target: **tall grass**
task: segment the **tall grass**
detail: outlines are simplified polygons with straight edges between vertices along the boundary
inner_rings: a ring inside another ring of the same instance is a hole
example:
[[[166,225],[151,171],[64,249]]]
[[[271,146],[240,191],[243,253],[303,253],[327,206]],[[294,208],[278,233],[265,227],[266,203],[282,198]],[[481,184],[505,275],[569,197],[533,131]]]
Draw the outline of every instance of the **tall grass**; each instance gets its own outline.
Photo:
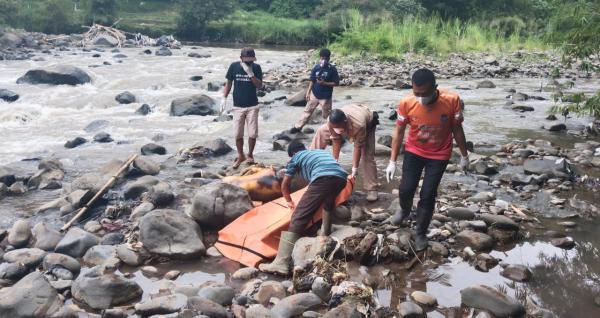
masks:
[[[327,42],[329,38],[326,29],[325,23],[317,20],[303,19],[295,19],[276,17],[268,13],[257,11],[251,12],[237,11],[223,20],[210,22],[207,29],[207,34],[210,41],[242,42],[247,43],[301,45],[319,45]]]
[[[521,36],[519,30],[507,35],[477,23],[454,20],[444,20],[438,17],[409,17],[397,22],[387,19],[376,21],[371,21],[363,16],[357,11],[352,10],[346,17],[344,32],[340,34],[332,44],[331,47],[343,55],[374,55],[378,57],[390,59],[399,59],[406,52],[445,55],[452,52],[492,52],[513,51],[519,49],[532,50],[546,47],[542,41],[530,36]]]

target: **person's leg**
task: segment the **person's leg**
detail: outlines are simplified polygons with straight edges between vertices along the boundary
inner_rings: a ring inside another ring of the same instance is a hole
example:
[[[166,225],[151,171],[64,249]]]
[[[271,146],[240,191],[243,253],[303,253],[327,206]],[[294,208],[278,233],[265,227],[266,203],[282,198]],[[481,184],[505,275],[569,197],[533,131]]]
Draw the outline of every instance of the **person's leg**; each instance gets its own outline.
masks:
[[[306,227],[312,219],[314,215],[323,204],[328,194],[330,184],[326,178],[319,178],[310,184],[300,200],[297,204],[292,216],[288,231],[301,235],[305,232]]]
[[[420,193],[420,199],[417,208],[416,246],[418,251],[427,248],[426,233],[434,212],[438,188],[446,168],[448,161],[426,159],[425,164],[425,171],[423,179],[423,182]]]
[[[414,196],[425,164],[424,159],[409,152],[405,152],[404,155],[402,169],[402,175],[399,187],[400,210],[397,210],[392,220],[393,223],[399,225],[402,221],[408,217],[412,209]]]
[[[329,128],[327,124],[325,124],[320,127],[317,130],[309,148],[310,149],[325,149],[328,145],[327,141],[330,140],[331,132],[330,134]]]
[[[335,177],[331,177],[329,183],[330,185],[327,190],[327,195],[324,201],[323,207],[322,222],[321,232],[320,235],[330,235],[332,223],[331,222],[331,216],[335,210],[337,197],[343,190],[346,187],[347,179]]]
[[[320,102],[322,110],[322,115],[323,119],[327,120],[331,113],[332,107],[332,99],[329,99],[325,100],[321,100]]]
[[[249,157],[248,163],[254,163],[253,151],[255,147],[258,134],[258,124],[259,106],[256,106],[249,109],[248,114],[246,118],[246,125],[248,128],[248,142],[249,146],[248,159]]]
[[[359,166],[359,171],[362,176],[363,180],[363,186],[367,193],[367,200],[372,202],[377,200],[377,169],[375,159],[375,130],[374,128],[367,131],[366,141],[365,146],[362,150],[361,159]]]
[[[244,141],[243,141],[245,121],[246,121],[246,112],[245,108],[234,107],[232,111],[233,115],[234,133],[235,140],[236,144],[237,153],[237,157],[233,165],[233,168],[237,168],[242,162],[246,160],[243,149]]]
[[[319,100],[311,93],[311,95],[310,99],[307,103],[303,112],[300,119],[293,125],[296,130],[300,130],[307,124],[316,108],[319,104]]]

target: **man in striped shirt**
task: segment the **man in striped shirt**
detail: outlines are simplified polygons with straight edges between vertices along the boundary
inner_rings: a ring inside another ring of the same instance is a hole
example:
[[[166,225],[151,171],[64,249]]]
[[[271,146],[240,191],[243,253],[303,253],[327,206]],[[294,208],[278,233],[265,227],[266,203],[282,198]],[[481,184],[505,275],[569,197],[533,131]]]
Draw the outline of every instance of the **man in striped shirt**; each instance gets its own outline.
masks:
[[[260,264],[259,269],[264,272],[279,274],[285,276],[289,275],[291,255],[294,244],[304,232],[306,227],[320,207],[324,205],[322,235],[330,235],[331,225],[330,215],[335,207],[335,200],[339,193],[345,188],[348,174],[333,157],[329,151],[321,150],[307,150],[301,142],[294,140],[288,146],[288,154],[291,158],[288,164],[282,184],[282,193],[287,202],[289,208],[294,211],[288,231],[283,231],[281,235],[278,253],[274,261],[269,264]],[[296,206],[290,195],[290,186],[292,178],[297,173],[309,182],[309,186]]]

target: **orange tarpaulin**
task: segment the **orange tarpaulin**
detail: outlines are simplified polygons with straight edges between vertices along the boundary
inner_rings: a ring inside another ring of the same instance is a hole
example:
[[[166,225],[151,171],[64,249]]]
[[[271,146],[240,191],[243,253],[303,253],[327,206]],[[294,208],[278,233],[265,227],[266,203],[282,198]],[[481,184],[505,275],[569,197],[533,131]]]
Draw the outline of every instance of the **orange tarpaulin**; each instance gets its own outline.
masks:
[[[293,212],[288,208],[284,198],[279,198],[263,205],[253,208],[225,227],[219,233],[219,237],[217,242],[214,246],[226,257],[249,267],[256,267],[259,263],[276,257],[281,232],[287,230],[289,226]],[[352,193],[353,189],[353,181],[349,179],[345,188],[338,196],[336,200],[336,206],[348,200]],[[299,202],[306,189],[306,187],[290,195],[295,203]],[[311,223],[306,228],[310,227],[321,220],[322,216],[322,207],[314,216]]]

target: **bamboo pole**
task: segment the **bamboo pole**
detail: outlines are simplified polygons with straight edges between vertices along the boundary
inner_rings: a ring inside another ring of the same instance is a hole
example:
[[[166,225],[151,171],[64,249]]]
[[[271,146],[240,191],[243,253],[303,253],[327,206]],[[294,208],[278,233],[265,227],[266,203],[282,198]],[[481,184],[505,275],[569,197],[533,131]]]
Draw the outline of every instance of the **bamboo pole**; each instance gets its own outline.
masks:
[[[75,222],[95,203],[97,199],[101,197],[110,187],[112,187],[121,174],[127,169],[128,169],[132,162],[136,159],[138,155],[136,154],[130,157],[120,168],[115,175],[111,177],[103,187],[97,192],[95,196],[90,199],[86,205],[79,210],[77,214],[66,223],[60,230],[62,232],[66,231]]]

